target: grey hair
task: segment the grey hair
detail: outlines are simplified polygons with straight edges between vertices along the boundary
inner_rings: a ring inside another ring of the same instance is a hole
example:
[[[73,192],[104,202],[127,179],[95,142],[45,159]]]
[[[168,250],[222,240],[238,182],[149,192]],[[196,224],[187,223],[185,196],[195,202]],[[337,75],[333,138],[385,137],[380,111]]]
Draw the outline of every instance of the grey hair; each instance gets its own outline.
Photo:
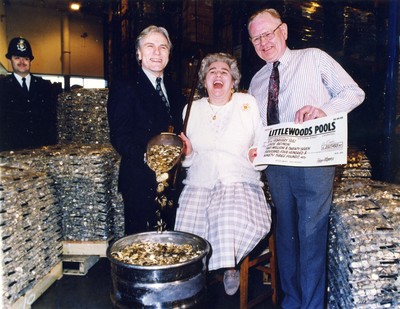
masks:
[[[251,24],[254,19],[260,15],[266,14],[270,14],[273,17],[281,21],[281,16],[278,11],[272,8],[268,8],[266,9],[262,9],[258,11],[251,15],[248,21],[248,23],[247,28],[249,32],[250,26]]]
[[[229,66],[230,70],[230,74],[231,74],[234,81],[233,87],[237,92],[240,82],[241,76],[236,59],[232,55],[225,53],[215,53],[209,54],[203,58],[198,75],[198,88],[201,93],[205,94],[205,78],[208,71],[210,65],[215,62],[221,62],[225,63]]]
[[[144,37],[153,32],[156,32],[162,34],[166,38],[170,52],[172,51],[173,46],[171,41],[169,35],[168,31],[163,27],[156,26],[154,25],[150,25],[141,32],[138,36],[135,42],[136,59],[139,64],[140,65],[141,65],[140,61],[138,58],[138,50],[140,47],[141,42]]]

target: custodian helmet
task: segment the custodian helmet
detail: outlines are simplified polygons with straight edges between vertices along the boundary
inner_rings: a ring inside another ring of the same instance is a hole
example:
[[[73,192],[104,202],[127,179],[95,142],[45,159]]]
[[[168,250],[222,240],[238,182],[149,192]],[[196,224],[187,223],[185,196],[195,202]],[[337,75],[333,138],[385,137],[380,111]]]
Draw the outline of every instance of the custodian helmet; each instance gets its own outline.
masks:
[[[6,53],[6,58],[10,60],[12,56],[17,56],[30,58],[30,60],[33,60],[34,58],[31,47],[28,41],[25,39],[21,37],[15,37],[10,41],[7,54]]]

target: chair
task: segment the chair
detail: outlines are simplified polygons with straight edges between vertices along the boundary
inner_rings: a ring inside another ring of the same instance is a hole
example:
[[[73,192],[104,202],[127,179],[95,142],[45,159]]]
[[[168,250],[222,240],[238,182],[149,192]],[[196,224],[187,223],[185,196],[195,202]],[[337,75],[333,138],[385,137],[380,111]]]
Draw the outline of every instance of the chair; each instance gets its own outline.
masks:
[[[259,246],[243,260],[240,267],[240,309],[246,309],[251,308],[272,296],[273,305],[276,305],[278,300],[277,293],[277,274],[276,265],[275,242],[275,238],[272,228],[271,232],[265,242],[260,243],[260,245],[267,245],[261,253],[262,254],[257,254],[257,250]],[[267,279],[269,287],[265,287],[265,291],[249,300],[249,271],[253,268],[263,272],[263,281]]]

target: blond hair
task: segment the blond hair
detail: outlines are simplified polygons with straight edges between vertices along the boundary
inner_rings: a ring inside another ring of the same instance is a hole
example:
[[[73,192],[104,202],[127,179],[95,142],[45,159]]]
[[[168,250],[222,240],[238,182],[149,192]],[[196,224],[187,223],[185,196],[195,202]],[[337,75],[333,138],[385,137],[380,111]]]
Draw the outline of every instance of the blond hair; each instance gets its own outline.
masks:
[[[272,8],[268,8],[266,9],[262,9],[258,11],[251,15],[248,21],[247,29],[249,31],[252,21],[257,17],[264,14],[269,14],[273,17],[277,19],[281,22],[282,22],[281,17],[278,11]]]

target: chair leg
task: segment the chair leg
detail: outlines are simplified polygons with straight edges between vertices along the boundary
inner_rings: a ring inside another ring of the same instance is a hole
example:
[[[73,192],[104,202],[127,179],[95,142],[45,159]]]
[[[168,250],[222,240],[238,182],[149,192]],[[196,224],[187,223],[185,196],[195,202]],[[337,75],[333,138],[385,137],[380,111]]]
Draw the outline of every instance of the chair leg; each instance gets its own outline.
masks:
[[[270,251],[272,255],[269,262],[270,262],[270,267],[271,271],[270,274],[271,288],[273,289],[272,300],[273,304],[277,306],[278,300],[278,296],[277,285],[278,287],[277,275],[276,266],[277,268],[276,261],[275,240],[275,236],[272,234],[269,239],[269,245]]]
[[[249,267],[249,257],[247,256],[243,261],[241,264],[240,271],[240,309],[248,309],[248,287]]]
[[[240,309],[249,309],[260,303],[271,296],[273,305],[278,305],[278,282],[276,266],[277,266],[275,248],[275,239],[273,233],[268,240],[268,248],[269,250],[250,260],[249,254],[241,263],[240,268]],[[267,288],[265,292],[253,297],[249,302],[249,268],[253,268],[263,272],[263,279],[270,279],[270,290]]]

